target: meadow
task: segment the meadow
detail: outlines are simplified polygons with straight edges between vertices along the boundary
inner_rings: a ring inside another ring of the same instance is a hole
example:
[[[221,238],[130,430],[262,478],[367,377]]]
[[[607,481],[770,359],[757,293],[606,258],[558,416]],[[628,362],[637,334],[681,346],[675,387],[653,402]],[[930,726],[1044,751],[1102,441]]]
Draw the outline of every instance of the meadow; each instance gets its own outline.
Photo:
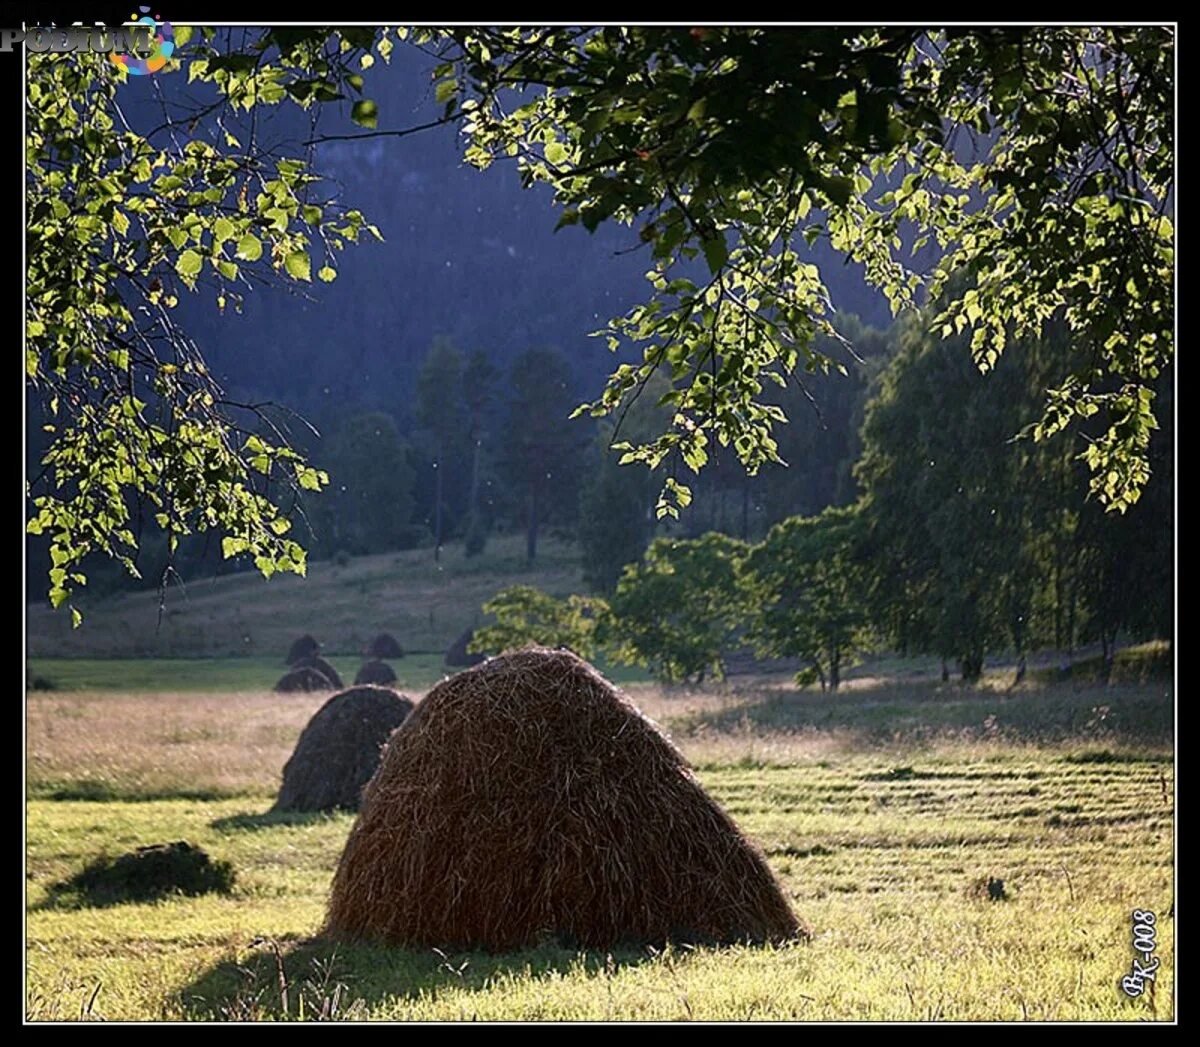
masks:
[[[27,653],[34,668],[40,659],[91,659],[134,658],[142,660],[233,659],[242,667],[263,660],[277,665],[295,637],[311,631],[324,646],[325,655],[356,657],[372,636],[385,630],[400,638],[409,654],[441,656],[459,633],[482,622],[481,604],[506,585],[526,583],[558,596],[582,590],[578,546],[548,535],[540,544],[537,564],[526,564],[524,540],[521,535],[496,535],[481,556],[466,557],[461,542],[448,543],[436,562],[427,548],[353,558],[343,563],[327,560],[310,563],[306,577],[277,573],[267,583],[254,568],[192,580],[169,589],[162,599],[155,588],[98,595],[80,594],[85,627],[74,630],[69,616],[55,613],[42,598],[27,608]],[[273,677],[248,686],[270,686]],[[158,678],[160,688],[174,673]]]
[[[317,939],[332,871],[352,821],[351,816],[266,816],[292,743],[322,697],[261,692],[94,690],[29,693],[27,704],[27,1015],[32,1019],[316,1019],[1114,1019],[1170,1019],[1173,1014],[1173,690],[1169,682],[962,687],[869,680],[835,697],[795,691],[774,680],[748,678],[702,691],[677,691],[635,682],[627,690],[679,743],[709,791],[764,850],[814,937],[807,943],[778,947],[632,949],[582,953],[553,942],[517,954],[445,953],[337,945]],[[233,864],[238,878],[232,894],[93,906],[58,886],[96,856],[182,838]],[[1159,973],[1149,992],[1132,1001],[1117,986],[1132,965],[1131,910],[1157,913]],[[991,898],[988,881],[1003,880],[1002,897]]]

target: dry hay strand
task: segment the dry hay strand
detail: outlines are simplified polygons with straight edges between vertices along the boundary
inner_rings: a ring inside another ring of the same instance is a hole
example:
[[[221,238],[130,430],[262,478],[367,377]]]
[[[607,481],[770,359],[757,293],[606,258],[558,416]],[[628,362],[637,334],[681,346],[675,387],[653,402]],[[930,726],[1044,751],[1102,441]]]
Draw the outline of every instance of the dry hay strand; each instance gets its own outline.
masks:
[[[337,690],[335,684],[320,671],[308,666],[290,670],[275,683],[273,690],[278,693],[290,693]]]
[[[391,734],[411,713],[414,705],[410,699],[386,687],[362,686],[332,696],[310,720],[299,737],[296,747],[283,769],[282,784],[273,811],[305,812],[359,809],[363,788],[379,766],[382,748]]]
[[[285,662],[288,666],[293,666],[304,660],[319,655],[320,645],[311,634],[304,634],[291,644]]]
[[[447,666],[454,667],[471,667],[481,664],[485,659],[485,655],[477,653],[468,652],[467,648],[473,637],[473,629],[467,629],[456,638],[446,652],[444,661]]]
[[[370,659],[400,658],[404,656],[404,652],[400,644],[391,634],[384,632],[377,635],[367,646],[364,651],[365,656]]]
[[[343,681],[336,669],[327,661],[319,656],[310,656],[303,659],[294,665],[292,669],[311,669],[317,671],[332,684],[332,689],[340,689],[345,686]]]
[[[569,652],[530,648],[490,659],[437,685],[391,738],[340,860],[332,888],[325,932],[342,941],[373,940],[401,946],[511,950],[555,938],[571,946],[603,948],[622,943],[776,941],[806,936],[763,856],[701,787],[683,757],[656,725],[588,664]]]
[[[355,686],[364,684],[387,685],[396,682],[398,678],[392,667],[382,660],[374,659],[365,662],[356,675],[354,682]]]

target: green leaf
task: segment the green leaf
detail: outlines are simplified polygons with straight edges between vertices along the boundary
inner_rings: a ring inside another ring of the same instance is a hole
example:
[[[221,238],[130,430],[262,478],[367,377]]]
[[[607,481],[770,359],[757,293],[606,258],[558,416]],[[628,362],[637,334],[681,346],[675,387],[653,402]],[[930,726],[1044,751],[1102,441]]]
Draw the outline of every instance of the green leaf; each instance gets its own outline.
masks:
[[[232,238],[235,232],[235,226],[231,221],[223,216],[216,218],[213,227],[213,238],[216,243],[221,243]]]
[[[186,279],[192,279],[200,272],[203,262],[201,255],[194,250],[188,249],[181,253],[175,264],[176,271]]]
[[[252,262],[261,258],[263,251],[261,242],[255,235],[248,233],[240,238],[237,245],[236,256],[241,259]]]
[[[311,265],[308,253],[301,250],[289,253],[285,258],[285,269],[294,279],[311,282]]]
[[[834,204],[843,208],[848,202],[854,187],[853,181],[849,178],[841,176],[822,178],[819,183],[820,187]]]
[[[352,120],[357,124],[369,129],[376,129],[378,122],[378,107],[376,102],[368,99],[362,99],[353,104],[351,115]]]
[[[728,259],[728,247],[722,232],[712,238],[704,241],[703,248],[705,258],[711,272],[714,276],[718,274]]]
[[[336,278],[337,272],[331,267],[327,265],[319,269],[317,274],[320,279],[325,282],[331,282]]]

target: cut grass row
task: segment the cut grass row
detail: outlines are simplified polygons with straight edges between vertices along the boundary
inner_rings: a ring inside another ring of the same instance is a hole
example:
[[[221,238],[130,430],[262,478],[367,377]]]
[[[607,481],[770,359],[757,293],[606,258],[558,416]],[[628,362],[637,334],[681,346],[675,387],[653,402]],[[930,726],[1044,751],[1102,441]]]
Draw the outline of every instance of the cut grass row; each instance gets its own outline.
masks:
[[[642,684],[629,688],[638,704],[671,731],[709,790],[765,852],[799,913],[817,932],[810,945],[776,948],[577,951],[554,944],[501,956],[334,945],[317,939],[333,869],[353,819],[349,816],[267,816],[282,767],[301,728],[323,699],[315,695],[62,693],[28,695],[27,1011],[32,1018],[288,1018],[330,1016],[384,1019],[975,1019],[1128,1020],[1171,1017],[1174,991],[1172,693],[1160,685],[1026,687],[1011,693],[909,685],[848,692],[834,700],[774,690],[672,692]],[[52,889],[98,856],[183,838],[234,864],[238,879],[232,894],[100,907],[76,907]],[[1130,914],[1135,907],[1159,913],[1160,974],[1152,995],[1129,1001],[1116,984],[1132,961]],[[984,884],[1003,880],[1005,900],[989,901]]]
[[[33,802],[29,819],[30,987],[35,1017],[80,1006],[98,984],[92,1018],[257,1018],[285,1016],[274,950],[278,947],[288,987],[287,1017],[313,1016],[336,999],[343,1015],[396,1019],[969,1019],[1123,1019],[1170,1016],[1173,988],[1171,819],[1159,778],[1170,775],[1169,761],[1088,768],[1048,753],[939,764],[939,778],[920,783],[889,779],[880,760],[853,756],[830,766],[708,770],[704,784],[764,848],[795,905],[817,932],[810,946],[582,953],[553,944],[505,956],[337,946],[311,939],[321,923],[329,880],[351,817],[257,818],[271,803],[268,795],[202,802],[162,800],[139,803]],[[98,852],[183,837],[234,863],[240,879],[233,894],[95,909],[45,907],[48,887]],[[1125,1000],[1115,984],[1130,962],[1129,912],[1139,906],[1161,913],[1159,954],[1165,964],[1152,999]],[[989,877],[1004,879],[1006,901],[990,902],[979,885]],[[1075,812],[1070,823],[1055,819],[1065,807]]]

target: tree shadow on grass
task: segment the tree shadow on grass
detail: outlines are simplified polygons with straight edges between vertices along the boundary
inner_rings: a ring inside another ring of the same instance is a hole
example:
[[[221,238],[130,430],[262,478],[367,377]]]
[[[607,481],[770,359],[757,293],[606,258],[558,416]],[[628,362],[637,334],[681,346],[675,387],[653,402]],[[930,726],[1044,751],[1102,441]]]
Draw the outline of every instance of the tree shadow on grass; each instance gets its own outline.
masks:
[[[243,812],[215,819],[209,823],[212,829],[221,832],[249,831],[287,826],[304,826],[337,819],[345,816],[349,812],[302,812],[269,810],[261,813]]]
[[[57,801],[142,803],[179,800],[197,802],[215,802],[232,798],[229,791],[216,788],[204,789],[193,789],[170,786],[158,787],[144,787],[136,785],[125,785],[92,779],[81,779],[62,783],[42,783],[30,789],[29,798]]]
[[[175,1005],[191,1020],[342,1020],[367,1018],[375,1007],[388,1000],[410,1000],[451,988],[475,992],[484,991],[501,976],[521,976],[538,979],[580,970],[590,975],[612,976],[618,969],[653,961],[660,953],[647,948],[630,947],[608,951],[583,952],[557,943],[505,954],[396,948],[380,945],[348,944],[319,937],[290,942],[257,939],[248,954],[220,962],[202,973],[176,993]],[[466,1021],[477,1017],[466,1003],[461,1017]]]
[[[807,691],[787,691],[755,695],[752,701],[715,710],[695,712],[672,719],[669,726],[676,737],[700,736],[835,733],[846,735],[857,746],[867,748],[899,742],[921,743],[947,737],[969,742],[980,739],[1050,743],[1081,739],[1156,744],[1171,738],[1173,710],[1172,696],[1150,686],[1107,689],[1064,687],[1033,688],[1007,693],[982,688],[921,684],[848,689],[833,695]]]

